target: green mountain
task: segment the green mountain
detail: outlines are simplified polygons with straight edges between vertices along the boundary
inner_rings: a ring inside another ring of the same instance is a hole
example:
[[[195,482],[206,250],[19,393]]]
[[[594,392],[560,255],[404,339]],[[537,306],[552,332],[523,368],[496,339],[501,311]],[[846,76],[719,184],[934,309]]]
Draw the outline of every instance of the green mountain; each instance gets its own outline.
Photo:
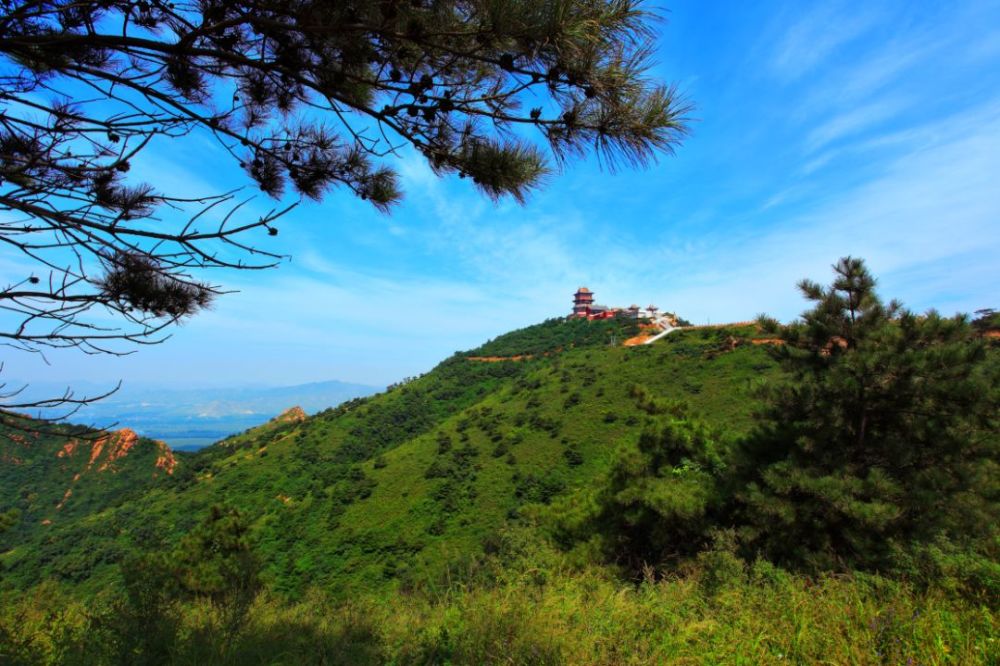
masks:
[[[499,337],[471,351],[455,354],[430,372],[369,398],[356,399],[310,417],[294,411],[193,454],[177,454],[170,475],[156,464],[157,444],[139,439],[141,454],[118,458],[102,452],[93,465],[77,452],[72,466],[60,456],[58,442],[51,438],[0,477],[4,511],[20,511],[18,526],[0,535],[0,561],[7,584],[23,588],[51,578],[96,588],[114,574],[122,554],[134,548],[155,549],[175,542],[218,504],[237,507],[251,524],[251,539],[264,564],[265,578],[274,591],[294,596],[315,585],[340,594],[396,588],[437,580],[463,559],[477,556],[501,526],[534,524],[542,507],[592,483],[607,470],[617,442],[636,437],[650,418],[647,404],[650,399],[683,400],[708,423],[723,426],[734,437],[750,428],[754,387],[776,369],[765,349],[749,342],[760,335],[753,326],[678,331],[650,346],[609,346],[638,332],[634,323],[556,319]],[[103,494],[90,489],[90,479],[106,480]],[[71,500],[60,508],[60,496],[72,488]],[[25,492],[28,486],[47,489],[44,493]]]

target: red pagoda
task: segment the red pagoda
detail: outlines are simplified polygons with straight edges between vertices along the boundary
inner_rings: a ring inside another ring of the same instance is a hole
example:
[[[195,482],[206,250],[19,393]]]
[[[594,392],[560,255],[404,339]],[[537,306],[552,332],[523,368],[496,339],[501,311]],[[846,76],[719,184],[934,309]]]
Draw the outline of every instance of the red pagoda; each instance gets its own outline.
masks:
[[[592,292],[586,287],[580,287],[574,296],[573,317],[586,317],[590,314],[594,297]]]

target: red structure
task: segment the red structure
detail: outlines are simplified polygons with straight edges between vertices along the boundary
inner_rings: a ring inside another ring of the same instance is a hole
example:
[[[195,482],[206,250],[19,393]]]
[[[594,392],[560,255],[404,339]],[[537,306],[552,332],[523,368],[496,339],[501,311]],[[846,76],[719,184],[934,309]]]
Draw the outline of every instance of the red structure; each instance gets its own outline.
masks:
[[[574,296],[573,317],[587,317],[590,315],[594,297],[592,292],[587,287],[580,287]]]
[[[587,287],[580,287],[574,295],[574,300],[573,311],[571,317],[582,318],[586,318],[589,320],[614,318],[622,311],[618,308],[611,308],[607,306],[594,304],[594,294]]]
[[[627,308],[611,307],[594,303],[594,293],[586,287],[580,287],[574,295],[573,308],[570,318],[585,318],[589,320],[597,320],[610,319],[618,317],[626,317],[638,321],[644,319],[656,321],[659,308],[653,305],[647,306],[648,318],[639,305],[634,304]]]

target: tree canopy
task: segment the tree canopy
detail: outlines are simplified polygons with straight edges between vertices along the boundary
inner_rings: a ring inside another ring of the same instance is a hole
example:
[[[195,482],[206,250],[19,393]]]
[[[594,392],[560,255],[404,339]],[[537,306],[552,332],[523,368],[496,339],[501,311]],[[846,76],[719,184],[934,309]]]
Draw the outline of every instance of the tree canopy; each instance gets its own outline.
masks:
[[[0,239],[27,263],[26,275],[16,276],[0,292],[0,306],[7,312],[0,333],[6,344],[28,352],[70,346],[94,353],[116,352],[115,343],[159,341],[166,326],[207,306],[221,289],[196,277],[198,268],[264,268],[281,259],[261,243],[278,232],[277,219],[300,199],[318,199],[339,186],[386,212],[403,197],[390,159],[403,147],[420,153],[436,173],[464,176],[491,199],[509,195],[520,201],[559,164],[595,151],[606,166],[649,163],[659,152],[670,152],[684,133],[686,107],[672,89],[647,77],[655,17],[631,0],[466,1],[430,0],[356,0],[352,2],[244,0],[110,0],[82,3],[71,0],[2,0],[0,24]],[[243,214],[249,195],[229,191],[197,199],[128,177],[130,169],[150,147],[197,131],[209,132],[257,188],[278,203],[266,215]]]

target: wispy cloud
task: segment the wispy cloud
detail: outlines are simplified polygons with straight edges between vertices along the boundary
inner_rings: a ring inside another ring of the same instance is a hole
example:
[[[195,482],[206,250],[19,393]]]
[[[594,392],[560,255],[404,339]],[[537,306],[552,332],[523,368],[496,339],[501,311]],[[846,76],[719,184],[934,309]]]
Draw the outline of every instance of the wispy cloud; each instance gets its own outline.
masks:
[[[810,6],[812,11],[791,25],[779,35],[771,66],[776,75],[787,81],[796,80],[828,59],[839,49],[859,37],[873,26],[879,17],[873,6],[854,3],[846,6],[838,4],[823,3]],[[802,7],[796,2],[797,9]]]
[[[893,118],[906,106],[902,100],[883,100],[857,108],[830,118],[821,125],[810,131],[805,140],[807,151],[815,151],[831,143],[847,137],[853,136]]]
[[[793,284],[803,276],[827,280],[823,267],[848,254],[867,258],[876,274],[887,276],[883,286],[894,290],[884,295],[900,298],[919,309],[935,306],[955,310],[970,310],[993,298],[1000,289],[1000,276],[991,257],[1000,256],[1000,237],[995,231],[1000,212],[1000,191],[994,186],[995,174],[1000,173],[1000,100],[910,131],[895,156],[884,164],[878,176],[863,185],[824,200],[777,225],[760,220],[765,233],[735,238],[732,242],[691,258],[676,272],[676,282],[682,286],[663,298],[698,320],[723,317],[742,318],[764,310],[788,319],[799,311]],[[926,291],[926,283],[894,278],[919,274],[928,266],[938,275],[954,271],[978,276],[974,281],[960,280],[961,289]],[[935,301],[934,296],[946,296],[946,301]]]

